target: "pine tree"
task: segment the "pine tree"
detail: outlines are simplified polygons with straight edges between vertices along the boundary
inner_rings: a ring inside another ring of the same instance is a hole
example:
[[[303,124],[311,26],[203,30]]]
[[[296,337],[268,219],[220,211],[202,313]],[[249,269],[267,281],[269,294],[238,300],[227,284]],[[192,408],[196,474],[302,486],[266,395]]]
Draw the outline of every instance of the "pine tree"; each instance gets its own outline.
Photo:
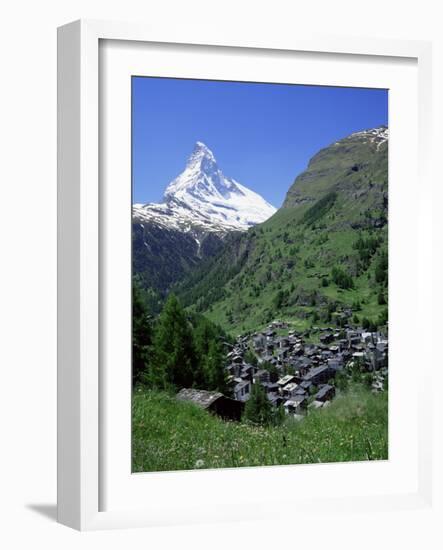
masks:
[[[153,341],[152,367],[150,371],[150,381],[152,386],[165,389],[189,387],[193,385],[193,373],[196,366],[196,359],[193,339],[192,328],[181,305],[174,294],[170,294],[158,319],[155,329]]]
[[[132,363],[132,376],[133,384],[144,382],[148,374],[149,364],[149,354],[152,337],[152,330],[147,308],[144,303],[138,284],[134,281],[132,289],[132,350],[133,354]]]
[[[262,363],[261,368],[268,371],[270,375],[270,381],[271,383],[275,383],[280,378],[278,369],[275,364],[266,361]]]
[[[194,333],[194,337],[197,361],[197,366],[194,377],[194,384],[199,387],[211,390],[217,390],[226,394],[228,391],[225,368],[224,367],[225,360],[219,332],[214,324],[203,317],[198,319]]]
[[[254,424],[265,425],[272,423],[273,419],[272,406],[268,399],[265,391],[263,387],[260,383],[254,383],[252,387],[251,395],[246,403],[244,416],[246,420]]]
[[[258,364],[258,359],[255,353],[250,349],[248,349],[245,353],[244,358],[245,362],[249,364],[251,364],[256,367]]]

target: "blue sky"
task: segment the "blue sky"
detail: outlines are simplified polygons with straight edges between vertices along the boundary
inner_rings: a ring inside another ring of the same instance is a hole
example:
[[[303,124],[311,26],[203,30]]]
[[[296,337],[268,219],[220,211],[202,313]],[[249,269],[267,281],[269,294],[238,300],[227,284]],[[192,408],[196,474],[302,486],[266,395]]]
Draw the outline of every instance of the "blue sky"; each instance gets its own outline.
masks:
[[[296,176],[305,169],[310,158],[320,149],[353,132],[388,123],[388,92],[384,90],[311,86],[211,81],[161,78],[132,77],[132,130],[133,202],[160,202],[167,184],[182,171],[196,141],[203,141],[213,152],[223,173],[259,193],[274,206],[279,207]]]

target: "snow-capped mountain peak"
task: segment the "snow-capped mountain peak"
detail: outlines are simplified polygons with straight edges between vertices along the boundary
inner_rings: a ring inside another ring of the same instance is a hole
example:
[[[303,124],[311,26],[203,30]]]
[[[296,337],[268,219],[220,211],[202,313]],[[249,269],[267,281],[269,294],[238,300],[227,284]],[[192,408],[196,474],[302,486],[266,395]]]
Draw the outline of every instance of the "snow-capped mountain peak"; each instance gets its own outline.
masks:
[[[214,155],[210,149],[202,142],[198,141],[196,144],[183,172],[169,184],[165,192],[165,198],[186,199],[185,195],[189,194],[196,198],[200,198],[206,200],[213,198],[218,199],[225,199],[229,198],[231,193],[241,194],[240,190],[235,184],[234,180],[225,177],[219,168]]]
[[[347,139],[358,138],[362,140],[362,141],[371,143],[376,145],[376,149],[379,150],[382,144],[388,141],[389,137],[389,131],[388,127],[383,125],[379,127],[369,129],[353,133]]]
[[[225,176],[219,167],[212,151],[202,141],[197,141],[182,173],[178,176],[167,186],[164,196],[164,202],[160,204],[134,205],[133,209],[135,218],[140,221],[153,220],[162,225],[172,226],[187,231],[196,227],[211,231],[244,230],[267,219],[274,213],[276,209],[255,192],[243,186],[233,179]]]

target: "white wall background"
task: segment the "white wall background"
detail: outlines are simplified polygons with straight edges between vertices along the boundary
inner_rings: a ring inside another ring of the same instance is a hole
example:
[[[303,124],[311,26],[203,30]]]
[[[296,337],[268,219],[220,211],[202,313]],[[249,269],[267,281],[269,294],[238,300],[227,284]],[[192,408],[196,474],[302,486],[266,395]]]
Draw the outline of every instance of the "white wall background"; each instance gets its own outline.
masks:
[[[341,518],[332,516],[328,524],[299,526],[294,512],[294,526],[242,523],[227,525],[80,534],[54,523],[56,488],[56,278],[56,27],[79,17],[165,23],[172,27],[186,25],[190,32],[202,26],[207,30],[224,28],[247,33],[250,27],[261,30],[263,36],[309,28],[324,33],[434,40],[435,99],[436,145],[442,151],[442,142],[438,127],[442,128],[443,68],[443,21],[438,0],[404,1],[373,0],[366,2],[351,0],[274,0],[270,2],[255,0],[119,0],[69,0],[49,1],[16,0],[2,5],[1,16],[0,155],[0,221],[1,225],[0,344],[0,435],[1,439],[0,462],[0,546],[4,548],[96,548],[98,544],[111,548],[131,548],[141,544],[154,548],[236,548],[244,545],[260,548],[298,545],[298,533],[312,532],[311,540],[302,544],[313,549],[328,546],[326,540],[343,538],[343,548],[417,547],[429,533],[425,520],[417,527],[417,514],[403,513],[371,526],[371,520],[363,517]],[[441,202],[435,197],[436,245],[441,252]],[[361,539],[352,541],[346,538],[347,524],[362,522]],[[441,282],[441,253],[436,260],[435,280]],[[435,294],[436,305],[442,301],[439,287]]]

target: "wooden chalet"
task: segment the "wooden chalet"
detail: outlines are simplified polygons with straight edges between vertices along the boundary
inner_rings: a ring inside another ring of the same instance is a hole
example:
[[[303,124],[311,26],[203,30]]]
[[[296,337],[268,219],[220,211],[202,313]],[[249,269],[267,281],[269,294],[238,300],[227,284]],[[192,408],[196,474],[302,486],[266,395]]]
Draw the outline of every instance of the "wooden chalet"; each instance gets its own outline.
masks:
[[[178,392],[176,398],[181,401],[189,401],[202,408],[225,419],[240,421],[244,408],[244,403],[225,396],[219,392],[215,392],[190,388],[184,388]]]

